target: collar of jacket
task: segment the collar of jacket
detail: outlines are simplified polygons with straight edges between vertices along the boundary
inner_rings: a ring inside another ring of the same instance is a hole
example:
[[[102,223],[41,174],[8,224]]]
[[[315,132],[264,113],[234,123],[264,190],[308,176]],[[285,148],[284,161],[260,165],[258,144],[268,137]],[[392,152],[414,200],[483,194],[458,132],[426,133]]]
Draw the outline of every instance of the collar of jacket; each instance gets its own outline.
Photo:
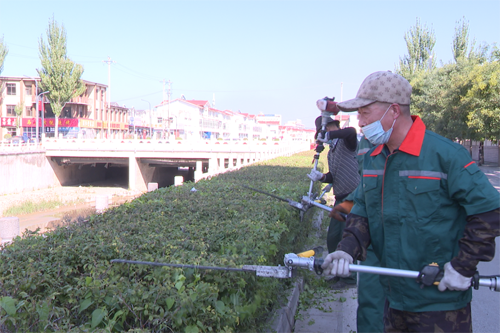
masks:
[[[423,141],[425,135],[426,127],[422,120],[421,120],[419,116],[411,116],[413,123],[410,129],[398,150],[419,157]],[[370,156],[375,156],[381,153],[381,152],[385,144],[381,144],[374,149]]]

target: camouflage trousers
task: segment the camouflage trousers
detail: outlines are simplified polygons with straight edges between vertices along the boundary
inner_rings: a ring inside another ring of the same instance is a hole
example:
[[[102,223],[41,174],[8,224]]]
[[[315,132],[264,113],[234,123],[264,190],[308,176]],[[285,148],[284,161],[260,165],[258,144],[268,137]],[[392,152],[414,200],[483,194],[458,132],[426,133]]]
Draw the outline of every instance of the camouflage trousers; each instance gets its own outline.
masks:
[[[386,299],[384,313],[384,332],[472,332],[471,305],[469,302],[464,308],[450,311],[412,312],[403,311],[391,309]]]

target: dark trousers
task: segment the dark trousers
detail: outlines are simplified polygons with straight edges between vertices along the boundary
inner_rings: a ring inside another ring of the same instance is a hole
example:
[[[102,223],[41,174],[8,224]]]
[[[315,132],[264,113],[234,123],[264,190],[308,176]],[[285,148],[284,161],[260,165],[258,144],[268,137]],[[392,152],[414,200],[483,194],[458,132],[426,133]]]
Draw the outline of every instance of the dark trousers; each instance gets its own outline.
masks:
[[[331,218],[330,223],[328,230],[327,237],[327,241],[328,253],[331,253],[335,251],[339,242],[341,241],[342,237],[343,231],[346,225],[345,221],[342,221]],[[341,203],[348,195],[342,195],[340,196],[335,196],[335,202],[334,207]]]
[[[389,302],[386,300],[384,312],[384,332],[472,332],[471,306],[469,302],[464,308],[456,310],[446,311],[418,312],[412,312],[396,310],[389,307]]]

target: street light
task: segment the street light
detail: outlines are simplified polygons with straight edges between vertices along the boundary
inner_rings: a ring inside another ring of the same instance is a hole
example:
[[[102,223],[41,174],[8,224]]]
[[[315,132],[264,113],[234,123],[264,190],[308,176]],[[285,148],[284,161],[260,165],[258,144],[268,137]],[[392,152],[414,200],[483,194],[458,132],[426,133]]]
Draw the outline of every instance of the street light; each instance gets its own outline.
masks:
[[[37,95],[36,101],[37,117],[37,129],[36,133],[37,139],[37,144],[38,142],[38,111],[39,113],[38,107],[39,101],[41,96],[50,92],[48,90]],[[42,114],[42,137],[44,137],[44,123],[43,125],[44,120],[43,113]]]
[[[151,103],[149,101],[142,99],[140,100],[147,102],[149,105],[150,122],[150,131],[151,139],[153,139],[153,133],[152,122],[152,118],[151,111],[152,113],[151,107]]]
[[[44,113],[45,109],[44,107],[44,103],[42,103],[42,134],[41,132],[42,141],[45,137],[45,133],[44,120]],[[49,93],[49,91],[47,91],[42,93],[41,93],[37,96],[39,97],[47,93]],[[37,102],[37,108],[38,106],[38,100]],[[42,98],[43,100],[43,97]]]

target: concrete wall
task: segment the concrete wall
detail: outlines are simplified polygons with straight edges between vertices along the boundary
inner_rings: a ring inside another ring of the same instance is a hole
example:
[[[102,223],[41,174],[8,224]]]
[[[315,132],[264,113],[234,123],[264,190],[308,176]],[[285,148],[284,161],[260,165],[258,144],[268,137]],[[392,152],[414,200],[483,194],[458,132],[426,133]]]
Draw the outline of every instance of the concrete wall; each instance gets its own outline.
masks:
[[[484,162],[487,163],[496,164],[500,165],[500,146],[492,145],[484,145]],[[472,160],[479,161],[479,145],[477,142],[473,142],[472,149],[469,142],[465,142],[467,143],[462,144],[471,154]]]
[[[59,179],[54,172],[52,164],[46,156],[44,152],[21,152],[17,153],[0,154],[0,195],[8,194],[47,188],[61,186]]]

